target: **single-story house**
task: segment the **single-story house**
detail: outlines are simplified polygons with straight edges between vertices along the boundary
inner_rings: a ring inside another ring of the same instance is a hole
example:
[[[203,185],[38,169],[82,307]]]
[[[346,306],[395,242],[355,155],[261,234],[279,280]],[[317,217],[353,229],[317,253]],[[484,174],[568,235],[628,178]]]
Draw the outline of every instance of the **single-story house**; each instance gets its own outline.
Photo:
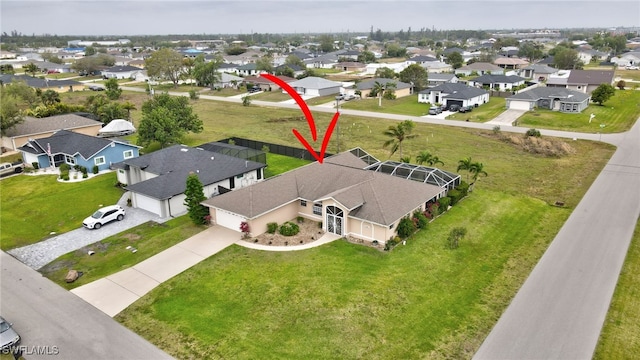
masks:
[[[204,188],[204,195],[208,198],[232,190],[245,187],[257,182],[262,181],[265,164],[238,158],[198,148],[189,147],[184,145],[175,145],[135,158],[131,158],[114,165],[118,170],[117,177],[119,182],[127,185],[125,189],[131,193],[132,206],[149,211],[163,218],[177,216],[187,213],[187,209],[184,203],[185,199],[186,179],[190,173],[197,174]]]
[[[91,136],[66,130],[59,130],[49,137],[30,140],[18,149],[22,153],[23,161],[27,164],[38,163],[39,168],[44,168],[53,166],[58,167],[64,163],[73,166],[77,165],[86,167],[90,172],[96,165],[100,171],[108,170],[111,164],[139,156],[139,147],[134,145],[114,140]]]
[[[589,94],[601,84],[612,84],[614,79],[614,70],[567,70],[565,71],[559,71],[557,75],[549,76],[547,83],[547,87],[561,87],[578,91]]]
[[[287,68],[291,69],[293,72],[294,77],[297,77],[303,74],[304,74],[307,69],[295,64],[283,64],[276,67],[275,67],[274,71],[277,73],[284,70]]]
[[[473,73],[480,75],[490,74],[493,75],[501,75],[504,73],[504,69],[496,65],[490,63],[482,62],[476,62],[471,64],[463,66],[455,70],[455,74],[457,75],[461,74],[465,76],[469,76]]]
[[[590,96],[582,92],[558,87],[538,87],[536,88],[521,92],[506,99],[506,106],[508,109],[527,110],[532,110],[536,107],[568,113],[578,113],[587,108],[589,104]]]
[[[398,80],[383,78],[378,78],[374,79],[368,80],[356,84],[356,89],[360,91],[362,98],[368,97],[371,92],[375,86],[376,81],[377,82],[385,86],[390,83],[396,84],[395,85],[394,91],[397,98],[411,95],[413,91],[411,84],[405,83]]]
[[[244,78],[237,76],[224,72],[219,72],[218,74],[219,76],[216,83],[215,82],[213,88],[236,88],[246,80]]]
[[[361,72],[365,70],[366,70],[366,64],[361,63],[357,62],[340,62],[332,66],[334,67],[334,68],[342,71],[353,72]]]
[[[594,60],[598,62],[606,60],[609,55],[609,54],[604,52],[592,49],[587,49],[583,48],[578,50],[578,57],[584,64],[588,64]]]
[[[253,63],[249,63],[237,67],[236,70],[239,76],[256,76],[260,74],[265,72],[257,69],[257,64]]]
[[[624,53],[617,56],[611,58],[611,62],[616,64],[619,68],[623,68],[627,66],[640,66],[640,51],[632,51],[630,52]]]
[[[403,70],[408,66],[407,64],[403,62],[404,63],[372,63],[366,64],[365,70],[364,70],[363,74],[370,75],[374,75],[377,71],[378,69],[383,68],[388,68],[392,70],[396,73],[400,73]]]
[[[57,92],[66,92],[81,91],[85,89],[85,84],[74,80],[65,79],[57,80],[52,79],[35,77],[24,75],[0,74],[0,83],[4,85],[8,84],[14,81],[20,81],[25,82],[28,86],[46,91],[47,90],[53,90]]]
[[[268,91],[279,90],[282,88],[275,83],[263,77],[257,76],[248,76],[243,79],[245,84],[252,84],[259,87],[263,91]],[[290,83],[296,81],[296,79],[291,77],[283,76],[275,76],[286,83]]]
[[[489,93],[484,89],[473,87],[460,83],[443,83],[443,84],[423,90],[418,93],[418,103],[443,104],[447,107],[451,105],[468,106],[477,106],[489,102]]]
[[[239,65],[232,63],[221,63],[219,66],[218,71],[224,73],[237,73],[238,71],[237,69]]]
[[[424,211],[429,203],[446,195],[447,189],[409,175],[398,177],[377,169],[381,163],[360,149],[355,149],[326,158],[322,163],[315,162],[248,187],[206,200],[202,204],[208,207],[214,224],[238,231],[241,222],[248,222],[251,235],[256,236],[266,232],[268,223],[275,222],[279,224],[294,219],[299,216],[322,223],[322,230],[342,236],[356,238],[371,242],[376,241],[383,244],[395,235],[399,221],[417,210]],[[364,158],[375,160],[373,165]],[[415,167],[404,169],[411,173]],[[425,170],[424,176],[430,176]]]
[[[525,79],[519,76],[513,75],[494,75],[486,74],[470,80],[469,80],[468,84],[471,86],[481,87],[486,86],[493,90],[502,91],[509,91],[525,83]]]
[[[431,62],[435,62],[439,60],[435,57],[424,55],[419,55],[410,58],[406,60],[407,65],[416,64],[423,64]]]
[[[122,66],[115,66],[102,70],[101,74],[104,78],[127,79],[131,79],[135,78],[136,74],[142,70],[138,67],[127,65]]]
[[[499,57],[495,59],[493,63],[498,66],[505,69],[520,69],[525,67],[529,65],[529,62],[523,59],[511,57]]]
[[[6,130],[5,134],[2,138],[2,147],[14,151],[25,144],[31,139],[47,138],[57,131],[63,129],[91,136],[97,136],[104,123],[74,114],[62,114],[43,118],[25,117],[22,122]]]
[[[439,85],[445,83],[457,83],[458,81],[458,77],[457,77],[453,74],[439,73],[435,73],[433,74],[429,74],[428,77],[428,86],[430,87]]]
[[[441,61],[435,61],[431,62],[426,62],[419,65],[426,69],[429,74],[434,73],[447,73],[453,71],[453,67],[451,65]]]
[[[550,76],[558,73],[558,70],[543,64],[532,64],[520,70],[520,75],[527,79],[532,79],[538,82],[542,82],[547,80]]]
[[[311,58],[303,59],[303,61],[307,68],[317,68],[330,69],[334,67],[334,65],[338,63],[338,56],[336,52],[332,52],[315,57]]]
[[[337,82],[332,81],[317,77],[307,77],[302,79],[290,82],[289,85],[296,90],[299,94],[303,95],[314,96],[320,96],[331,95],[340,93],[340,91],[342,84]]]

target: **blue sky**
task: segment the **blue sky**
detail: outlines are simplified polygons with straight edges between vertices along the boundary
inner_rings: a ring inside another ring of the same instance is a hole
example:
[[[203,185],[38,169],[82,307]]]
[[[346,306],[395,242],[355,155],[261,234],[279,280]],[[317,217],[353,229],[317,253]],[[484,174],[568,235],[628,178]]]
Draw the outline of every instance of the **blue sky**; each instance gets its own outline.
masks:
[[[640,0],[612,1],[588,1],[581,0],[547,1],[514,0],[506,1],[446,1],[424,0],[420,1],[356,0],[299,0],[295,1],[267,0],[258,1],[238,0],[234,1],[204,0],[171,1],[155,0],[122,1],[106,0],[62,1],[58,0],[1,0],[0,5],[0,29],[5,32],[16,30],[24,34],[98,35],[183,34],[222,34],[334,32],[368,32],[371,27],[385,31],[397,31],[411,27],[413,32],[421,28],[458,29],[574,28],[579,27],[640,27]]]

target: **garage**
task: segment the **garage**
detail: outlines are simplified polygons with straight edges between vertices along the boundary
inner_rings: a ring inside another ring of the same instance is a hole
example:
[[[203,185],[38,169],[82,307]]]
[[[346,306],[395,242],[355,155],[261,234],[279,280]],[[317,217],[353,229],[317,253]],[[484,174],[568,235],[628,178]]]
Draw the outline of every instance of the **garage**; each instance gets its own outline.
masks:
[[[452,105],[457,105],[460,107],[464,106],[464,101],[462,100],[460,100],[446,99],[446,108],[448,108]]]
[[[511,100],[510,99],[508,108],[510,109],[519,110],[529,111],[531,107],[531,105],[529,101],[523,101]]]
[[[239,231],[241,222],[246,221],[243,217],[220,209],[216,209],[216,218],[215,220],[216,224],[230,229],[235,231]]]
[[[132,193],[132,202],[135,207],[148,211],[163,217],[161,206],[161,202],[159,200],[155,199],[136,193]]]

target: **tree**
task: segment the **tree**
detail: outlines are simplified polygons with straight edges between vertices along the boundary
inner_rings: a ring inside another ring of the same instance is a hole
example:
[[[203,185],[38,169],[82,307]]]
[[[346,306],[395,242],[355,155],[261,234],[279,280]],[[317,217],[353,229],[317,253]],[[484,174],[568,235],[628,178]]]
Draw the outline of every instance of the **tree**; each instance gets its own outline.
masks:
[[[22,67],[24,68],[25,73],[33,75],[31,76],[34,77],[36,76],[34,75],[40,71],[40,69],[37,65],[33,63],[30,63]]]
[[[92,46],[87,46],[85,49],[85,57],[91,56],[96,54],[97,53],[96,48],[95,48]]]
[[[234,46],[228,47],[225,51],[225,53],[228,55],[239,55],[244,53],[248,50],[245,48],[243,48],[237,45],[232,45]]]
[[[203,129],[202,119],[201,121],[195,113],[189,103],[189,99],[185,97],[173,97],[165,93],[155,96],[150,100],[146,101],[142,106],[142,117],[138,131],[138,145],[146,146],[155,140],[163,147],[167,145],[179,142],[183,135],[189,132],[200,133]]]
[[[0,102],[3,106],[0,106],[0,133],[2,136],[6,135],[6,131],[18,124],[21,123],[24,119],[23,115],[19,107],[15,97],[8,94],[4,87],[0,86]]]
[[[183,65],[183,72],[181,77],[185,80],[190,80],[192,79],[193,75],[193,69],[196,63],[196,59],[190,57],[186,57],[182,59]],[[204,59],[203,55],[198,55],[198,57],[203,57]],[[192,84],[191,80],[190,82]]]
[[[616,85],[620,90],[624,90],[626,86],[626,82],[622,79],[618,81]]]
[[[400,158],[400,162],[409,164],[410,162],[411,164],[411,157],[409,156],[404,156]]]
[[[0,65],[0,73],[3,74],[14,74],[15,72],[15,70],[12,64],[4,64]]]
[[[480,175],[487,176],[488,176],[488,173],[484,170],[484,166],[483,163],[477,162],[473,162],[475,163],[472,163],[469,170],[468,170],[472,175],[473,182],[470,184],[473,185],[477,181]]]
[[[468,171],[469,173],[468,175],[467,173],[467,180],[468,182],[470,172],[473,162],[470,156],[466,158],[461,160],[459,160],[457,170],[455,171],[460,172],[461,170]]]
[[[417,155],[416,160],[416,162],[420,165],[422,165],[426,163],[427,165],[432,166],[438,164],[444,165],[444,163],[436,156],[434,156],[427,151],[422,151]]]
[[[49,52],[46,52],[42,54],[43,61],[44,60],[53,63],[59,64],[63,64],[64,62],[63,60],[56,56],[56,55]]]
[[[468,230],[464,227],[456,227],[451,230],[447,239],[449,248],[452,249],[457,249],[459,246],[459,241],[466,235],[467,231]]]
[[[410,139],[414,138],[418,136],[417,134],[410,134],[415,126],[414,122],[411,120],[406,120],[395,126],[389,126],[389,128],[382,133],[390,139],[384,142],[383,148],[390,146],[390,156],[392,156],[395,152],[399,150],[400,157],[402,157],[402,144],[404,140]]]
[[[121,95],[122,91],[123,90],[119,88],[118,80],[114,78],[109,78],[105,83],[105,92],[107,96],[110,100],[118,100]]]
[[[47,89],[49,90],[44,91],[41,96],[42,103],[46,106],[54,105],[55,103],[59,103],[61,102],[60,95],[59,93],[51,89]]]
[[[21,100],[25,102],[30,108],[35,106],[40,100],[34,89],[29,86],[23,81],[13,81],[5,86],[6,94],[14,97],[16,101]]]
[[[536,60],[541,59],[543,55],[542,46],[541,44],[535,43],[528,41],[521,43],[519,48],[518,55],[520,57],[528,59],[531,64]]]
[[[260,71],[264,71],[270,74],[274,72],[273,60],[273,56],[269,54],[267,54],[256,60],[256,70]]]
[[[285,60],[285,65],[296,65],[302,68],[306,68],[306,65],[298,56],[294,55],[289,55]]]
[[[445,62],[451,65],[454,69],[458,69],[462,66],[464,61],[461,54],[458,52],[452,52],[446,57]]]
[[[204,57],[197,57],[195,65],[193,71],[193,76],[199,86],[207,86],[213,88],[216,83],[219,79],[221,75],[217,72],[222,61],[219,57],[214,60],[207,62],[204,61]]]
[[[136,105],[128,101],[126,101],[126,102],[122,104],[122,108],[127,111],[127,118],[130,122],[131,120],[130,111],[132,110],[136,110]]]
[[[106,124],[110,123],[113,119],[121,119],[126,116],[127,112],[123,108],[121,104],[114,102],[108,102],[101,106],[98,110],[98,115],[103,123]]]
[[[384,84],[377,81],[375,81],[373,86],[369,94],[369,96],[377,97],[379,101],[379,105],[377,106],[381,106],[381,101],[385,86]]]
[[[149,77],[167,80],[172,82],[175,88],[177,86],[183,71],[182,57],[179,53],[172,49],[164,48],[152,53],[150,57],[145,60],[145,64]]]
[[[333,52],[334,48],[334,40],[332,35],[321,35],[319,39],[320,45],[320,50],[325,53]]]
[[[554,59],[554,64],[556,68],[561,69],[582,69],[583,65],[578,56],[577,51],[564,47],[557,47],[555,52]]]
[[[413,84],[414,90],[417,92],[426,88],[428,83],[428,71],[418,64],[410,65],[399,73],[399,80],[406,83]]]
[[[405,57],[407,53],[407,50],[399,45],[395,43],[390,43],[386,45],[386,52],[388,57]]]
[[[615,93],[615,89],[612,85],[606,84],[601,84],[592,92],[591,97],[592,101],[598,103],[601,107],[604,102],[609,100]]]
[[[203,186],[197,175],[198,174],[190,173],[186,180],[185,199],[184,204],[187,207],[189,216],[193,223],[197,225],[202,225],[207,222],[206,218],[209,213],[208,208],[200,204],[202,201],[206,200],[204,193]]]
[[[383,97],[387,100],[392,100],[396,99],[395,90],[397,88],[397,84],[394,81],[390,81],[385,84],[383,93]]]
[[[357,60],[359,62],[367,64],[368,63],[374,63],[376,62],[376,58],[374,53],[370,51],[364,51],[358,55]]]
[[[380,78],[393,79],[397,77],[397,75],[395,71],[387,67],[381,67],[376,70],[375,76],[376,78]]]

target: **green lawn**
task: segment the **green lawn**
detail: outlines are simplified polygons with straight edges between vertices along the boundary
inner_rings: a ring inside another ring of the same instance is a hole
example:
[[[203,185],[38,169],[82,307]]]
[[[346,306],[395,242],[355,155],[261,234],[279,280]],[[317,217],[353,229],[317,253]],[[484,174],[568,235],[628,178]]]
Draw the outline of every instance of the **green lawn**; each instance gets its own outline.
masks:
[[[619,77],[623,79],[630,79],[636,81],[640,81],[640,70],[632,70],[620,69],[616,69],[615,74],[616,77]],[[627,86],[629,88],[633,88],[634,83],[628,83]]]
[[[491,97],[488,103],[473,109],[473,111],[469,113],[455,113],[446,117],[449,120],[468,120],[472,122],[484,122],[489,121],[497,116],[506,110],[505,105],[506,101],[505,98],[497,97]]]
[[[620,359],[630,359],[640,353],[640,338],[638,328],[640,322],[640,221],[636,227],[633,239],[631,244],[608,312],[594,357],[595,360]]]
[[[73,77],[78,77],[78,73],[56,73],[54,74],[48,74],[47,73],[46,78],[51,79],[65,79]],[[81,78],[73,79],[74,80],[85,80],[84,77],[79,77]]]
[[[45,276],[68,290],[91,282],[114,273],[128,268],[204,230],[206,227],[194,225],[188,216],[182,216],[161,224],[150,222],[143,224],[98,242],[62,256],[39,270]],[[69,269],[81,270],[84,274],[76,281],[72,283],[65,283],[65,277]],[[130,245],[137,249],[136,254],[125,248]],[[89,250],[96,252],[93,256],[86,255]]]
[[[305,160],[271,153],[267,153],[267,163],[268,165],[265,171],[265,178],[271,177],[310,163],[310,161]]]
[[[630,129],[640,115],[640,91],[630,90],[616,90],[615,95],[601,106],[593,103],[579,114],[562,113],[555,111],[540,109],[526,113],[518,119],[518,125],[524,127],[574,131],[578,132],[595,133],[599,132],[608,133],[622,132]],[[591,114],[595,114],[595,117],[590,125],[589,121]],[[599,127],[602,123],[606,126],[603,128]]]
[[[251,100],[257,100],[264,101],[279,102],[289,100],[291,99],[291,96],[285,93],[284,92],[283,94],[281,90],[276,90],[272,91],[268,91],[253,95],[249,96]]]
[[[69,183],[58,182],[55,175],[30,176],[22,175],[1,180],[0,206],[2,213],[0,220],[0,249],[6,250],[31,244],[49,237],[51,232],[63,233],[82,226],[82,221],[100,207],[116,203],[124,192],[114,186],[116,182],[116,175],[114,171],[81,182]]]
[[[234,246],[210,258],[163,284],[115,318],[177,358],[292,359],[360,358],[375,359],[416,359],[437,355],[443,358],[468,358],[479,345],[568,215],[570,210],[553,207],[534,199],[477,189],[472,196],[429,225],[427,229],[390,253],[386,253],[341,241],[303,252],[274,253],[250,250]],[[452,226],[465,226],[470,231],[458,250],[450,250],[445,247],[446,237]]]
[[[181,84],[176,87],[173,86],[173,84],[159,84],[155,85],[150,85],[153,90],[157,92],[188,92],[192,90],[199,91],[206,90],[209,88],[186,84]],[[145,89],[148,89],[149,87],[148,83],[144,82],[139,82],[139,83],[123,85],[129,87],[133,87]],[[212,96],[217,94],[211,93]],[[132,80],[128,80],[125,82],[129,82]]]
[[[341,108],[348,109],[386,113],[392,113],[413,116],[420,116],[427,115],[431,105],[419,103],[415,94],[403,97],[392,100],[382,99],[381,106],[378,106],[379,102],[379,98],[365,98],[353,100],[346,102],[341,102]]]

